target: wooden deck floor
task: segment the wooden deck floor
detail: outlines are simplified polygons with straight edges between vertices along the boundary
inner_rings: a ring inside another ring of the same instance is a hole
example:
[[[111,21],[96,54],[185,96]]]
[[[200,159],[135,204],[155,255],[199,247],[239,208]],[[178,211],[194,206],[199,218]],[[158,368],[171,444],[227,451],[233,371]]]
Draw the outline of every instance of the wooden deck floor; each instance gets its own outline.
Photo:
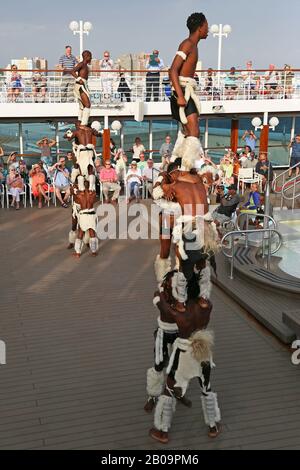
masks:
[[[152,305],[152,295],[155,287],[153,261],[158,249],[158,242],[122,240],[102,242],[99,257],[93,259],[87,253],[78,261],[73,259],[66,247],[70,212],[60,208],[15,210],[0,210],[1,307],[0,322],[0,338],[7,343],[7,365],[0,365],[0,449],[162,449],[147,436],[153,417],[144,414],[146,368],[152,365],[153,331],[157,314]],[[214,306],[212,325],[216,334],[215,361],[217,365],[212,378],[213,387],[218,393],[222,415],[223,431],[217,440],[208,440],[201,410],[197,381],[190,386],[189,395],[194,402],[191,410],[178,405],[171,432],[171,439],[167,449],[280,449],[287,448],[300,449],[300,403],[299,398],[300,368],[291,364],[289,351],[253,320],[236,304],[215,286],[213,296]]]

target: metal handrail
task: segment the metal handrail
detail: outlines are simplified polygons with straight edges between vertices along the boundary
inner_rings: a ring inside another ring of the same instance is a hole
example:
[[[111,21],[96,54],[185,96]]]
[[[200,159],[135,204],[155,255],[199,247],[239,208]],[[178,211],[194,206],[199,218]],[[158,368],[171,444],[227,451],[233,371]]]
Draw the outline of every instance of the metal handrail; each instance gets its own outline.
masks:
[[[270,270],[271,255],[275,254],[281,248],[283,240],[282,236],[278,230],[270,228],[266,228],[262,229],[258,229],[243,231],[244,232],[238,231],[231,231],[224,235],[221,241],[221,250],[224,256],[231,259],[230,279],[233,279],[234,262],[235,252],[235,246],[233,238],[235,236],[241,236],[242,233],[245,234],[247,239],[248,235],[249,234],[253,233],[257,234],[259,233],[264,234],[268,234],[267,238],[263,237],[262,242],[263,254],[263,258],[265,251],[265,241],[268,240],[267,265],[267,269]],[[271,248],[271,236],[274,232],[278,236],[279,240],[278,246],[273,250]],[[224,249],[225,248],[224,243],[228,237],[231,237],[231,254],[225,252]]]
[[[289,173],[289,171],[297,168],[300,167],[300,162],[294,165],[295,166],[290,167],[286,170],[281,173],[274,178],[272,184],[272,189],[274,193],[279,194],[281,193],[282,189],[282,188],[286,182],[285,179],[285,175]],[[279,190],[277,190],[276,182],[281,178],[283,177],[283,183]],[[287,181],[290,182],[291,180]]]
[[[300,175],[298,175],[287,181],[285,183],[281,189],[281,200],[285,199],[286,200],[292,200],[292,208],[294,211],[295,205],[295,201],[299,196],[300,198],[300,193],[299,191],[296,195],[296,186],[300,184]],[[285,193],[290,189],[293,188],[292,194],[293,195],[289,196]]]
[[[240,213],[237,218],[236,221],[235,226],[237,230],[243,232],[243,233],[248,230],[249,224],[249,218],[254,216],[251,214],[245,213],[247,214]],[[277,227],[277,223],[273,217],[267,214],[263,214],[257,213],[258,214],[254,214],[254,215],[264,219],[264,221],[267,220],[271,221],[273,224],[275,230]],[[244,230],[240,228],[239,223],[240,219],[246,216],[246,229]]]

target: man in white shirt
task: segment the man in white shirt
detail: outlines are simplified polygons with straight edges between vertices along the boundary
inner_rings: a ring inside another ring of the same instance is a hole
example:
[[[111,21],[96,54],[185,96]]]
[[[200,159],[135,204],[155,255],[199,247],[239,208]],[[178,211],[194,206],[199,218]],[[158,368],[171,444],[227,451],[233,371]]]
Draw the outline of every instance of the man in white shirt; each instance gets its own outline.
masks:
[[[147,165],[145,169],[144,167],[143,174],[143,180],[145,181],[147,193],[149,190],[149,192],[152,197],[153,187],[153,160],[149,158],[147,161]]]
[[[140,196],[140,189],[142,181],[141,171],[137,168],[137,164],[134,160],[130,166],[130,168],[127,173],[126,176],[127,192],[128,198],[127,203],[128,203],[135,197],[138,203]]]
[[[114,66],[114,62],[113,61],[110,57],[110,52],[105,50],[102,61],[101,59],[100,62],[100,70],[105,70],[105,71],[101,73],[101,80],[102,90],[104,94],[106,94],[111,95],[113,90],[112,91],[113,79],[113,73],[108,72],[109,70],[113,70]]]

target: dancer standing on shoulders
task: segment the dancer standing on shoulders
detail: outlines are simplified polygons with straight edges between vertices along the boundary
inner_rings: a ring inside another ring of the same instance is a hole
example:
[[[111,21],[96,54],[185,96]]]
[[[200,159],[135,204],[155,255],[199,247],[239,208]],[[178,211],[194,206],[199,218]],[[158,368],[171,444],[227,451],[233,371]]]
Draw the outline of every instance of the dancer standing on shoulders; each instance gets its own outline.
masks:
[[[177,157],[182,158],[182,164],[187,171],[194,167],[194,161],[198,159],[202,149],[199,139],[199,125],[198,121],[200,113],[200,103],[196,93],[197,83],[194,78],[198,60],[198,51],[197,47],[200,40],[207,38],[209,29],[207,21],[203,13],[194,13],[187,19],[187,26],[190,32],[190,36],[181,43],[171,66],[169,73],[170,80],[172,84],[171,109],[172,117],[183,125],[183,133],[179,132],[178,137],[173,152],[173,160]]]
[[[92,58],[92,53],[86,49],[82,54],[83,59],[79,64],[75,66],[71,73],[75,80],[75,84],[74,93],[79,102],[79,112],[78,119],[81,123],[81,127],[87,127],[90,114],[91,103],[90,102],[90,97],[88,88],[87,83],[89,72],[88,66],[91,62]]]

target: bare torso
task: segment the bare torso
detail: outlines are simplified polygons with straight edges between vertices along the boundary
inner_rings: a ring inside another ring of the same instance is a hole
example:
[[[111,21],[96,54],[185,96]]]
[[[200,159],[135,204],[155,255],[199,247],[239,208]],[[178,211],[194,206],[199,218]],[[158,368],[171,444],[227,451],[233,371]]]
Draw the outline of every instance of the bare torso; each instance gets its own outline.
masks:
[[[186,305],[186,309],[184,312],[180,312],[176,311],[176,322],[178,326],[179,332],[179,337],[186,339],[190,338],[191,335],[198,330],[206,329],[210,319],[210,314],[212,309],[212,305],[210,303],[208,308],[202,308],[200,305],[200,299],[193,299],[187,301]]]
[[[79,191],[74,199],[76,203],[80,204],[81,210],[88,209],[92,209],[96,200],[96,192],[94,191],[90,191],[86,189],[85,191]]]
[[[82,129],[80,128],[74,131],[73,134],[73,138],[75,138],[79,144],[86,146],[86,145],[94,143],[93,142],[93,131],[92,129],[87,127],[87,128]]]
[[[195,73],[198,60],[198,49],[196,45],[192,43],[192,41],[188,38],[187,37],[179,46],[179,50],[187,50],[190,52],[188,53],[186,61],[184,61],[180,70],[179,69],[179,74],[180,76],[189,77],[193,78]]]
[[[174,316],[176,312],[173,310],[169,302],[168,301],[167,296],[164,292],[158,293],[160,292],[155,293],[160,296],[160,301],[158,305],[158,308],[160,312],[160,318],[163,322],[172,323],[176,324],[175,318]]]

